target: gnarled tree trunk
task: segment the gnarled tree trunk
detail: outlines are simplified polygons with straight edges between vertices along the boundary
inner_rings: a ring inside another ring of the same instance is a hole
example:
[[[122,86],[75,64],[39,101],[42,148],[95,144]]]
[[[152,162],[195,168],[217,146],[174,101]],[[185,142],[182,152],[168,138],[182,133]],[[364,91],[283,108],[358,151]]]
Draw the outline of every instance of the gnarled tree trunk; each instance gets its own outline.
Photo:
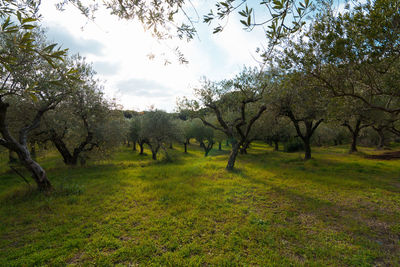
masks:
[[[311,138],[315,131],[318,127],[323,121],[323,119],[320,119],[314,123],[313,120],[309,119],[297,119],[294,115],[290,109],[286,114],[291,120],[295,128],[298,135],[302,140],[304,145],[305,152],[304,156],[304,160],[308,160],[311,159]],[[305,133],[302,132],[300,126],[299,122],[303,122],[305,127]]]
[[[66,145],[61,139],[54,137],[51,140],[61,155],[65,164],[68,165],[73,165],[71,166],[77,165],[78,159],[78,155],[75,156],[71,154],[66,146]]]
[[[279,144],[277,140],[275,140],[273,141],[274,145],[274,151],[279,151]]]
[[[310,138],[306,138],[308,139],[302,141],[304,142],[305,154],[304,159],[307,160],[311,159],[311,153]]]
[[[200,142],[200,146],[204,149],[205,155],[205,157],[207,157],[213,146],[214,142],[213,141],[209,142],[206,146],[204,142]]]
[[[362,121],[361,119],[357,119],[355,124],[353,128],[348,121],[343,122],[343,126],[347,127],[350,132],[352,137],[352,141],[349,153],[353,153],[358,151],[357,147],[357,143],[360,132],[362,129],[369,126],[369,124],[366,124],[362,125]]]
[[[27,147],[27,137],[28,133],[39,126],[40,120],[43,115],[49,108],[49,107],[44,108],[38,111],[35,117],[32,122],[32,124],[21,129],[19,133],[19,141],[12,137],[8,129],[6,122],[6,115],[9,104],[2,102],[2,99],[0,97],[0,132],[3,138],[0,138],[0,145],[4,146],[10,150],[16,152],[20,161],[25,167],[29,171],[31,172],[33,178],[36,183],[39,190],[42,191],[47,191],[52,188],[51,184],[47,177],[46,173],[42,167],[36,162],[32,158]]]
[[[385,143],[386,139],[385,141],[385,135],[384,131],[385,127],[377,127],[373,126],[372,128],[376,131],[379,137],[378,143],[377,145],[377,149],[380,150],[384,149],[386,144]]]
[[[148,147],[149,146],[152,153],[152,158],[153,160],[157,160],[157,154],[161,146],[158,142],[155,146],[153,143],[153,145],[149,142],[147,142]]]
[[[247,140],[249,141],[244,141],[242,147],[240,149],[240,154],[247,154],[247,149],[249,148],[250,144],[252,141],[253,140]]]
[[[47,177],[46,173],[42,167],[36,162],[32,159],[28,150],[26,149],[21,149],[16,152],[19,158],[19,159],[24,166],[32,173],[32,177],[35,181],[39,190],[42,191],[47,191],[51,189],[52,187],[50,182]]]
[[[378,149],[384,149],[385,147],[385,136],[383,130],[378,132],[379,138]]]
[[[229,171],[233,170],[234,168],[235,161],[238,154],[240,145],[236,142],[232,142],[232,148],[228,161],[226,168]]]
[[[140,149],[140,153],[138,154],[143,155],[144,153],[144,143],[139,143]]]
[[[73,151],[73,153],[70,152],[67,147],[63,140],[53,132],[52,137],[51,135],[51,140],[58,150],[62,156],[65,164],[73,166],[77,165],[79,157],[83,151],[84,152],[90,151],[97,145],[94,143],[92,143],[93,137],[93,133],[89,131],[84,141],[81,142],[78,147],[76,147]]]
[[[358,135],[358,131],[357,131],[353,133],[352,134],[352,141],[351,146],[349,152],[349,153],[353,153],[358,151],[357,147]]]

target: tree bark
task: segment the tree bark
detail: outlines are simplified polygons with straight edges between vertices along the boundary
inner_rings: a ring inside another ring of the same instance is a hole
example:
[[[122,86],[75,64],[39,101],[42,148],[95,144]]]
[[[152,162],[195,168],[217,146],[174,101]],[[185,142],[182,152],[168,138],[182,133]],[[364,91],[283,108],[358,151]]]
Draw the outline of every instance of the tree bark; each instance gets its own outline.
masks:
[[[92,142],[94,134],[89,130],[89,126],[87,122],[86,123],[86,118],[83,119],[87,132],[85,139],[78,146],[73,149],[71,153],[64,141],[66,131],[62,134],[57,133],[53,128],[51,131],[50,139],[58,150],[63,158],[65,164],[74,166],[77,165],[79,157],[83,151],[84,152],[91,151],[97,144]]]
[[[305,140],[304,141],[305,151],[305,155],[304,159],[307,160],[311,159],[311,153],[310,138],[309,138]]]
[[[243,144],[242,147],[240,149],[240,154],[247,154],[247,149],[249,148],[250,144],[252,141],[252,140],[248,141],[245,141],[241,143]]]
[[[27,146],[27,136],[30,131],[38,127],[42,116],[50,107],[47,107],[38,111],[31,125],[25,127],[20,130],[19,137],[19,141],[12,137],[8,129],[6,122],[6,116],[9,105],[8,103],[4,103],[0,97],[0,133],[4,139],[0,139],[0,144],[13,151],[17,153],[19,160],[32,175],[32,177],[37,184],[38,190],[42,191],[46,191],[51,190],[52,187],[50,182],[47,177],[46,173],[42,167],[36,162],[32,159]]]
[[[60,139],[54,136],[51,139],[56,148],[59,152],[63,158],[63,160],[66,165],[75,166],[77,165],[78,159],[78,154],[75,155],[75,156],[70,153],[65,143]]]
[[[385,137],[383,131],[379,131],[378,133],[379,137],[379,140],[378,149],[384,149],[385,145]]]
[[[219,143],[218,150],[221,151],[222,149],[222,142],[220,141]]]
[[[384,149],[385,145],[385,138],[384,129],[380,127],[373,127],[374,130],[378,133],[379,139],[377,147],[378,150],[380,150]]]
[[[290,111],[286,114],[291,120],[295,128],[298,135],[302,140],[304,145],[305,151],[304,160],[308,160],[311,159],[311,150],[310,141],[313,134],[318,127],[323,121],[323,119],[321,119],[315,122],[315,124],[314,125],[313,120],[304,119],[300,120],[295,118],[294,114]],[[299,123],[301,121],[303,122],[305,126],[305,130],[306,130],[304,134],[302,132]]]
[[[154,146],[149,142],[147,142],[147,144],[149,147],[152,153],[152,158],[153,160],[157,160],[157,154],[161,146],[159,143]],[[164,150],[166,153],[166,149],[163,147],[162,147]]]
[[[353,128],[349,123],[345,122],[343,125],[347,127],[349,130],[352,136],[352,141],[351,146],[349,152],[349,153],[353,153],[358,151],[357,148],[357,141],[360,130],[360,128],[361,120],[357,120],[356,123],[353,130]]]
[[[232,171],[234,168],[236,158],[238,154],[240,145],[236,142],[232,143],[232,148],[228,161],[226,168],[228,171]]]
[[[343,126],[347,127],[350,132],[352,136],[352,141],[349,153],[357,152],[358,151],[357,147],[357,143],[360,132],[362,129],[370,126],[370,124],[366,124],[362,125],[362,119],[358,118],[360,119],[357,119],[356,123],[353,128],[346,120],[343,124]]]
[[[138,150],[136,148],[136,141],[133,141],[133,151],[134,151]]]
[[[205,142],[201,142],[200,145],[204,150],[205,152],[205,157],[207,157],[213,146],[214,142],[212,141],[213,142],[209,142],[207,145],[207,146],[203,143]]]
[[[139,142],[140,151],[139,155],[143,155],[144,153],[144,143],[143,142]]]
[[[274,141],[274,151],[279,151],[279,145],[278,141],[274,140],[273,143]]]
[[[352,141],[349,153],[353,153],[358,151],[357,146],[358,135],[358,131],[354,131],[356,132],[352,133]]]
[[[37,185],[39,191],[47,191],[51,189],[52,187],[50,182],[47,177],[46,173],[42,167],[36,162],[31,158],[29,151],[25,148],[21,148],[20,150],[16,151],[17,154],[21,163],[32,173],[32,177],[35,181]]]
[[[184,153],[187,153],[187,143],[185,141],[184,146]]]

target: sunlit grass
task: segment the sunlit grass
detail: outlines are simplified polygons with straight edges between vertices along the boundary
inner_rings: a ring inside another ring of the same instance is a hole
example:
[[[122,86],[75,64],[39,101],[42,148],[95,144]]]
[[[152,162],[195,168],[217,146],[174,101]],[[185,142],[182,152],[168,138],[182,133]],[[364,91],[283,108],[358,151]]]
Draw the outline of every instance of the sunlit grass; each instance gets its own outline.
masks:
[[[152,161],[150,151],[144,157],[124,147],[110,159],[91,163],[87,167],[67,168],[55,154],[38,159],[47,167],[49,176],[57,191],[46,196],[31,190],[15,174],[8,172],[5,164],[1,165],[0,206],[0,265],[56,265],[60,264],[133,265],[271,265],[342,266],[397,265],[400,259],[400,160],[382,161],[365,159],[362,153],[373,153],[372,149],[362,148],[359,154],[349,155],[346,147],[313,148],[313,159],[304,163],[301,153],[274,152],[266,145],[254,144],[247,155],[240,155],[234,172],[226,172],[227,148],[221,152],[214,150],[206,159],[197,144],[190,146],[188,155],[177,144],[170,153],[174,162]]]

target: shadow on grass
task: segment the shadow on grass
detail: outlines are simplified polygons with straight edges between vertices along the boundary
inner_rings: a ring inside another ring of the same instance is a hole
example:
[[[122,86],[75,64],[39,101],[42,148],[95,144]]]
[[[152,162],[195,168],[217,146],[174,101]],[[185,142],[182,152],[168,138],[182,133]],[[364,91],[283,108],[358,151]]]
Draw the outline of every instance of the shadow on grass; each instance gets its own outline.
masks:
[[[400,248],[398,244],[400,240],[400,236],[395,234],[389,226],[392,223],[397,222],[400,218],[399,213],[380,209],[379,206],[365,206],[357,205],[357,207],[350,207],[346,205],[341,205],[330,201],[324,200],[298,193],[290,189],[277,186],[270,183],[266,183],[279,195],[289,199],[297,215],[306,214],[310,214],[316,218],[328,228],[339,232],[343,232],[355,239],[355,243],[361,246],[367,247],[370,249],[378,249],[385,253],[400,256]],[[387,218],[391,218],[392,221],[387,222]],[[375,214],[380,214],[379,218]]]
[[[399,177],[398,170],[394,167],[382,169],[379,163],[372,165],[367,161],[363,162],[351,161],[344,161],[332,159],[316,158],[307,161],[294,157],[288,158],[280,153],[274,152],[267,152],[263,154],[246,155],[246,157],[241,158],[251,169],[258,170],[265,170],[273,172],[277,175],[290,174],[291,177],[296,177],[297,180],[301,180],[319,183],[325,185],[336,186],[345,189],[367,189],[373,187],[397,193],[400,193],[400,188],[393,184],[394,180]]]

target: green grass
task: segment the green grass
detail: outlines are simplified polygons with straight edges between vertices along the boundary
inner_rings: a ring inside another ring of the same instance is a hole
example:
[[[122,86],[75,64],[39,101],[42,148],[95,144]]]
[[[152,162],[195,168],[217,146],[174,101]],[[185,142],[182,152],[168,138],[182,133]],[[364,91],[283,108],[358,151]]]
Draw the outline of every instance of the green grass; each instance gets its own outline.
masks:
[[[313,159],[304,163],[301,153],[274,152],[264,144],[254,144],[247,155],[240,155],[234,172],[225,172],[227,153],[213,150],[206,159],[196,145],[189,146],[189,154],[182,154],[182,148],[176,145],[171,154],[175,161],[168,163],[163,161],[153,162],[149,150],[147,156],[141,156],[124,147],[109,159],[92,163],[85,167],[67,168],[55,152],[38,159],[46,168],[56,190],[50,194],[44,195],[29,189],[19,177],[8,171],[4,159],[0,166],[0,266],[57,265],[73,264],[80,265],[152,265],[189,266],[208,265],[321,266],[400,266],[400,160],[384,161],[364,159],[362,154],[373,153],[372,149],[362,148],[362,152],[356,155],[347,155],[347,147],[313,148]]]

